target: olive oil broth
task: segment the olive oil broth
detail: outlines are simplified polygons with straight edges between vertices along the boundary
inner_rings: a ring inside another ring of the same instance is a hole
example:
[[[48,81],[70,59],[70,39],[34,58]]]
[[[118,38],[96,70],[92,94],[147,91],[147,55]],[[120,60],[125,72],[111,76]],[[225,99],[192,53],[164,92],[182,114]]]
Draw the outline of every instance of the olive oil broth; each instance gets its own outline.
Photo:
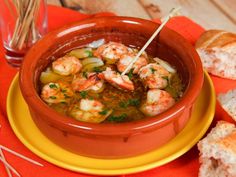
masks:
[[[70,110],[71,112],[72,107],[76,104],[82,99],[96,100],[102,103],[105,108],[100,114],[106,114],[108,110],[112,110],[112,113],[101,123],[118,123],[138,120],[149,117],[140,110],[140,106],[147,98],[147,93],[148,89],[137,74],[133,74],[131,70],[126,74],[133,83],[135,90],[131,91],[120,89],[104,81],[104,90],[100,93],[96,93],[90,90],[86,91],[74,91],[73,97],[68,96],[69,101],[57,103],[47,103],[49,106],[58,112],[71,118]],[[166,78],[168,84],[163,90],[167,91],[177,102],[180,99],[183,93],[184,88],[183,83],[177,71],[176,73],[172,74],[170,78]],[[104,71],[108,67],[109,67],[118,72],[117,69],[116,63],[111,64],[105,61],[103,66],[96,66],[88,71],[82,68],[82,71],[73,75],[65,76],[61,76],[55,73],[56,80],[54,77],[54,81],[58,82],[62,81],[68,83],[69,86],[76,75],[81,74],[86,78],[89,72],[94,72],[98,74]],[[97,48],[89,50],[89,54],[86,54],[83,60],[90,57],[94,57],[93,53]],[[50,80],[43,82],[40,76],[40,91],[46,83],[52,82]],[[42,72],[45,73],[49,71],[53,73],[52,63]],[[148,58],[148,63],[155,63],[153,57],[147,54]],[[69,52],[64,56],[69,56],[73,53]],[[132,49],[137,50],[138,49]]]

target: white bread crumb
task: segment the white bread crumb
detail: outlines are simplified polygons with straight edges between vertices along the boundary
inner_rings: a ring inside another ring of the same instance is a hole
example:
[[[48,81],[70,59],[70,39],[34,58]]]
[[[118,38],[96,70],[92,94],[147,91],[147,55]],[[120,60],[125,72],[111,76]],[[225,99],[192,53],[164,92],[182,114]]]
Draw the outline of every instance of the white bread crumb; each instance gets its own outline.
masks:
[[[236,121],[236,87],[234,90],[230,90],[226,93],[222,93],[217,96],[218,99],[221,105],[226,112]]]
[[[203,49],[197,49],[197,51],[200,57],[204,67],[209,73],[225,78],[236,80],[236,53],[226,52],[219,48],[214,48],[210,51],[207,51]]]
[[[201,165],[199,171],[199,177],[236,177],[236,129],[234,124],[228,123],[224,121],[219,121],[216,126],[216,127],[212,129],[210,133],[203,139],[198,143],[198,148],[200,152],[200,161]]]

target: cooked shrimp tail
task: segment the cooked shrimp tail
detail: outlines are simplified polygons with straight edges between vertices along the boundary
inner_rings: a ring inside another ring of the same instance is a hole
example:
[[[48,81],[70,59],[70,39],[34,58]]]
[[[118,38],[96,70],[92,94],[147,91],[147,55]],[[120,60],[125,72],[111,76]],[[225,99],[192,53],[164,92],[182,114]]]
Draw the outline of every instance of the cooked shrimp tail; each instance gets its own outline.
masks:
[[[133,82],[129,79],[129,77],[125,75],[123,76],[122,77],[119,73],[112,70],[111,69],[110,67],[107,67],[106,70],[101,73],[98,74],[99,78],[106,80],[106,81],[115,87],[119,89],[125,90],[132,91],[134,90],[134,86]]]
[[[169,108],[174,105],[175,101],[173,97],[167,92],[163,90],[155,89],[150,89],[147,94],[147,98],[145,102],[141,105],[140,110],[141,111],[146,115],[149,116],[155,116],[163,112]]]
[[[112,110],[108,109],[106,109],[102,103],[96,100],[82,99],[81,99],[79,103],[72,106],[71,110],[70,111],[70,115],[76,119],[80,121],[94,123],[99,123],[105,120],[112,112]]]

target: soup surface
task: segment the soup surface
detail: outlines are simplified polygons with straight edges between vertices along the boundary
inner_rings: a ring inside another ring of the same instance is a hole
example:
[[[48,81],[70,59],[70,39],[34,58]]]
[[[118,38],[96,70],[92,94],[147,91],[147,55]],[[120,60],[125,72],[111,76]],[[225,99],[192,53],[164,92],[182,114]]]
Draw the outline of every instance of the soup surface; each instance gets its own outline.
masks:
[[[40,95],[43,101],[56,111],[80,121],[95,123],[118,122],[124,122],[142,119],[148,117],[157,115],[171,107],[181,97],[183,90],[183,84],[175,68],[165,61],[149,56],[144,52],[128,70],[127,66],[132,62],[139,51],[136,49],[128,47],[120,43],[114,42],[105,43],[103,39],[93,42],[82,48],[75,49],[69,52],[65,55],[53,61],[40,75]]]

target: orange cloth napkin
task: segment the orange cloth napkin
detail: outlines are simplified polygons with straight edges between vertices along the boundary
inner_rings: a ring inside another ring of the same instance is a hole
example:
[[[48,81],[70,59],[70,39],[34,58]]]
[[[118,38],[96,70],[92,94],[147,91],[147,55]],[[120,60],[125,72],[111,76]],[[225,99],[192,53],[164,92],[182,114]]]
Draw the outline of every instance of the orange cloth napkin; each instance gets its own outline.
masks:
[[[93,176],[74,172],[58,167],[45,161],[34,154],[23,145],[17,138],[12,131],[7,118],[6,107],[6,99],[9,86],[17,70],[11,67],[6,63],[2,46],[0,43],[0,89],[1,87],[0,96],[0,123],[3,127],[0,130],[0,144],[7,146],[9,148],[14,150],[43,164],[44,164],[44,167],[39,167],[14,156],[6,152],[5,155],[10,164],[14,164],[14,166],[23,177],[91,177]],[[195,145],[189,152],[188,152],[179,158],[163,166],[154,168],[154,169],[139,173],[127,175],[122,175],[122,177],[193,177],[197,177],[199,167],[198,158],[198,151]],[[49,26],[49,31],[57,28],[65,24],[88,18],[95,16],[100,16],[115,15],[111,13],[102,13],[94,15],[87,15],[83,14],[63,8],[51,6],[48,6]],[[198,38],[204,30],[203,28],[187,18],[183,17],[176,17],[168,22],[168,26],[182,35],[193,44]],[[236,87],[236,81],[229,80],[211,76],[217,93],[226,91]],[[232,121],[218,104],[217,107],[215,119],[226,119]],[[6,177],[7,175],[2,164],[0,162],[0,177]],[[155,20],[153,21],[159,22],[159,20]]]

